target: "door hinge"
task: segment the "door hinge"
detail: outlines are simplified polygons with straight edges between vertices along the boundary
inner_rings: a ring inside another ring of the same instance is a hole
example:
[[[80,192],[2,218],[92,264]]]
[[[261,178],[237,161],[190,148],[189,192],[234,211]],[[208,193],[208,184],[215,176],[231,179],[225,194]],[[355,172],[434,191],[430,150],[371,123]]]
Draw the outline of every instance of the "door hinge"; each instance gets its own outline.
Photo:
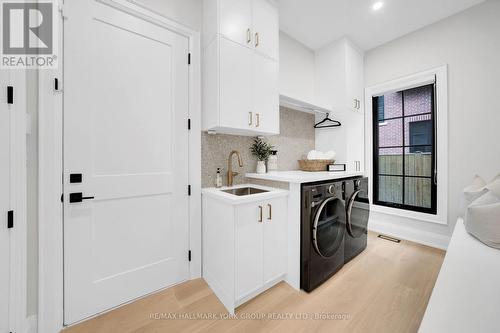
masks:
[[[188,130],[191,130],[191,119],[188,119]]]
[[[12,105],[14,102],[14,87],[12,86],[7,86],[7,104],[8,104]]]
[[[62,204],[64,201],[64,194],[63,195],[62,193],[60,198]]]
[[[191,63],[191,53],[188,53],[188,65],[192,64]]]
[[[60,83],[58,78],[54,78],[54,90],[55,92],[59,92],[60,90]]]
[[[191,196],[191,185],[188,185],[188,196]]]
[[[191,254],[191,250],[189,250],[188,253],[188,261],[191,262],[192,255]]]
[[[7,228],[10,229],[14,227],[14,212],[15,211],[11,210],[7,212]]]

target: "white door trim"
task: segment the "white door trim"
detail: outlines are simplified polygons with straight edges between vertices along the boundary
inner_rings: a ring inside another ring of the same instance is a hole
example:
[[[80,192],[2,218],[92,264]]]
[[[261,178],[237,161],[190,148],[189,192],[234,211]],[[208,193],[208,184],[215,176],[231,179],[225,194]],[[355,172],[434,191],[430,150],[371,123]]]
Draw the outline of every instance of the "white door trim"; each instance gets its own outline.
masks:
[[[26,167],[26,134],[27,130],[26,97],[26,74],[25,70],[3,70],[4,74],[8,78],[5,86],[10,85],[14,87],[14,100],[13,106],[8,106],[12,113],[11,124],[11,152],[10,156],[11,170],[11,209],[14,210],[14,228],[9,231],[11,233],[10,258],[10,274],[11,278],[10,287],[10,291],[9,318],[12,331],[21,332],[25,332],[27,320],[27,312],[26,308],[27,298],[27,287],[26,282],[27,272],[27,227],[26,225],[27,221],[26,212],[27,208],[26,185],[27,178]],[[6,90],[2,92],[2,103],[6,103]]]
[[[61,78],[63,63],[59,62],[61,67],[57,70],[41,70],[39,76],[39,292],[38,315],[38,333],[56,333],[64,327],[63,320],[63,259],[62,204],[60,200],[62,192],[62,138],[63,94],[53,90],[54,77]],[[189,222],[190,246],[192,257],[190,264],[190,279],[201,277],[201,117],[200,107],[201,103],[200,33],[155,12],[133,0],[96,0],[102,3],[116,8],[189,38],[189,51],[191,55],[191,64],[189,68],[189,117],[191,121],[191,129],[189,133],[189,178],[191,189]],[[62,34],[64,29],[59,29],[61,32],[59,45],[62,49],[63,42]],[[62,16],[58,22],[62,27]],[[64,81],[60,89],[64,91]]]

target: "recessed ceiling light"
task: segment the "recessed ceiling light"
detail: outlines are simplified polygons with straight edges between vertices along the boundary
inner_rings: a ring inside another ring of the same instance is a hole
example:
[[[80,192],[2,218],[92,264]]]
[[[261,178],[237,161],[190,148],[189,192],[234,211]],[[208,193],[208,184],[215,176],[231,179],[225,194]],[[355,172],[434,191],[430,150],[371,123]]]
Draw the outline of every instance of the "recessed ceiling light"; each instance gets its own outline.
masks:
[[[379,10],[384,6],[384,2],[380,1],[375,1],[377,2],[373,3],[372,8],[374,11],[378,11]]]

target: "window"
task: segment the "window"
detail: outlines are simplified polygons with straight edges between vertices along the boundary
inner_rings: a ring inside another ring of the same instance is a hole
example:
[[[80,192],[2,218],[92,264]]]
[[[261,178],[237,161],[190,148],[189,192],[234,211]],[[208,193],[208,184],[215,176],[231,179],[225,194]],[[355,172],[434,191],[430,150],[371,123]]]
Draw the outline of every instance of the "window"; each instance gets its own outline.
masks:
[[[374,204],[408,210],[433,214],[437,214],[437,188],[435,178],[436,153],[435,146],[436,142],[435,133],[435,108],[434,83],[405,90],[387,93],[373,97],[373,120],[377,119],[373,125],[374,173],[373,177],[374,191]]]
[[[432,137],[433,131],[432,120],[425,120],[412,122],[411,121],[409,130],[410,132],[410,153],[431,153],[432,143]]]

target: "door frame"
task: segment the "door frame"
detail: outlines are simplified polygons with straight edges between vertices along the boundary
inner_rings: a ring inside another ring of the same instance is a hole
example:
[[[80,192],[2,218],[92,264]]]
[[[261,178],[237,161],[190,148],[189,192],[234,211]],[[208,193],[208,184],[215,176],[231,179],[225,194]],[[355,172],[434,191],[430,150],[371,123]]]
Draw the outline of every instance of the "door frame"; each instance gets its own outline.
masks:
[[[64,63],[60,61],[58,70],[44,70],[39,72],[39,125],[39,272],[38,333],[55,333],[64,328],[63,285],[63,207],[61,201],[62,188],[63,138],[62,126],[63,122],[63,101],[64,81],[60,86],[60,91],[54,91],[54,78],[62,78]],[[188,135],[189,157],[189,183],[191,187],[191,195],[189,199],[189,245],[192,255],[189,265],[190,279],[201,278],[201,107],[201,70],[200,33],[148,8],[134,0],[96,0],[188,38],[191,63],[188,69],[189,73],[189,108],[188,113],[191,120],[191,129]],[[61,15],[57,19],[61,27],[65,16],[62,0],[58,0]],[[59,38],[60,55],[63,49],[63,28],[61,28]]]
[[[12,112],[11,125],[11,152],[10,156],[11,174],[10,196],[11,200],[11,208],[14,212],[14,228],[10,230],[10,264],[9,271],[10,275],[9,322],[11,330],[18,332],[25,332],[29,325],[27,315],[27,195],[27,171],[26,140],[28,121],[26,105],[26,70],[22,69],[7,70],[1,70],[6,76],[6,85],[14,86],[14,95],[13,106],[6,106]],[[6,89],[1,94],[1,103],[6,103]]]

